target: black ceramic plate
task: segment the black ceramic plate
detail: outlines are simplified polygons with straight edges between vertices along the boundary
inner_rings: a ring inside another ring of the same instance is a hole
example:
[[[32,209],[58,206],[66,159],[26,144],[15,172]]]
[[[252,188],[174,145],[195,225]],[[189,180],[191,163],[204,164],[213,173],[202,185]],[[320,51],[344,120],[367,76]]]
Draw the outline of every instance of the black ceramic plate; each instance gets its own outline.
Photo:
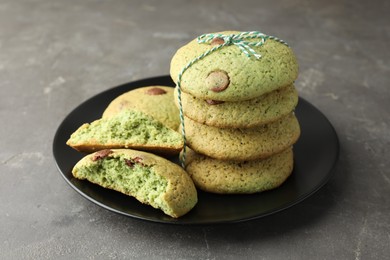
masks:
[[[81,124],[98,119],[109,102],[124,92],[144,86],[157,85],[175,86],[168,76],[161,76],[132,82],[110,89],[95,96],[86,101],[73,110],[61,123],[54,138],[53,147],[53,152],[59,171],[70,186],[87,199],[111,211],[135,218],[156,222],[178,224],[210,224],[240,222],[263,217],[290,207],[307,198],[322,187],[329,179],[333,168],[338,158],[339,146],[337,135],[331,124],[321,112],[301,97],[295,112],[301,126],[301,136],[299,140],[294,146],[294,152],[295,160],[293,173],[282,186],[274,190],[252,195],[219,195],[202,192],[198,192],[198,203],[192,211],[178,219],[174,219],[151,207],[140,203],[133,198],[114,191],[102,188],[87,181],[81,181],[73,178],[71,172],[72,168],[84,155],[72,149],[65,144],[71,133],[77,129]]]

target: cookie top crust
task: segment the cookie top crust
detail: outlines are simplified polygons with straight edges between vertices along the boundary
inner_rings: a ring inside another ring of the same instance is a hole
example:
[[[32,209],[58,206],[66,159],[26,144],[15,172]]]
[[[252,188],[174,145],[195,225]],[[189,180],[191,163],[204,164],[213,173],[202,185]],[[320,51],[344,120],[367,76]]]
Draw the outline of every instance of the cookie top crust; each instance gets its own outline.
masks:
[[[107,107],[103,113],[102,117],[107,118],[111,117],[127,109],[133,109],[138,110],[152,116],[157,120],[169,127],[175,130],[179,127],[180,121],[178,108],[175,105],[173,98],[174,89],[172,87],[156,85],[158,86],[147,86],[131,90],[115,98]]]
[[[243,34],[238,31],[226,31],[210,34],[219,36],[204,42],[200,36],[179,49],[173,57],[171,61],[170,74],[174,82],[177,84],[180,78],[180,86],[182,91],[201,99],[208,99],[220,101],[241,101],[255,98],[279,88],[285,87],[293,83],[296,79],[298,75],[298,67],[297,60],[291,48],[282,41],[275,37],[262,34],[264,36],[249,38],[241,38],[237,36]]]

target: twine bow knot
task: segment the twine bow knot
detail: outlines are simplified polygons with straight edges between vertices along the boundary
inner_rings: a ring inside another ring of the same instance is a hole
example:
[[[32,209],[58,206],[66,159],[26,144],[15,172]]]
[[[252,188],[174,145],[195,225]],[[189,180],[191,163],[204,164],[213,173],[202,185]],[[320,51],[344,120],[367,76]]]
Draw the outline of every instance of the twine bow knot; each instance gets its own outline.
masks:
[[[263,45],[267,39],[272,39],[284,44],[287,45],[287,43],[277,37],[266,35],[260,32],[256,31],[252,31],[248,32],[243,32],[236,34],[231,34],[227,35],[221,34],[206,34],[202,35],[197,38],[198,43],[203,43],[210,44],[216,39],[221,39],[225,42],[209,50],[210,53],[225,46],[234,45],[236,46],[248,57],[254,56],[257,60],[261,58],[261,54],[256,53],[256,51],[251,47],[258,47]],[[259,39],[256,41],[247,41],[252,39]]]

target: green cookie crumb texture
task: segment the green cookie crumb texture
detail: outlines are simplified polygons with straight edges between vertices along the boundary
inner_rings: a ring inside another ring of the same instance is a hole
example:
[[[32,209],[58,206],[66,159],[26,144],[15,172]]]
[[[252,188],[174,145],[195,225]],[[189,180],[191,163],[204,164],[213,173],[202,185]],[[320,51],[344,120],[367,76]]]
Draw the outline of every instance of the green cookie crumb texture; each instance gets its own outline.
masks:
[[[292,112],[298,103],[298,95],[295,86],[291,85],[287,87],[279,89],[250,100],[235,102],[218,102],[214,103],[206,100],[199,99],[186,93],[182,92],[181,97],[184,115],[201,124],[223,128],[249,128],[273,122]],[[176,88],[175,92],[176,100],[178,93]]]
[[[235,129],[231,128],[220,128],[204,125],[196,122],[186,117],[184,121],[185,125],[187,145],[196,152],[206,155],[210,157],[222,160],[255,160],[267,157],[280,152],[288,147],[292,146],[298,139],[300,134],[300,128],[298,120],[292,112],[290,114],[272,123],[256,127],[243,129],[239,128]]]
[[[293,169],[293,155],[292,148],[290,147],[280,153],[274,155],[261,160],[249,161],[223,161],[200,155],[189,149],[187,155],[187,163],[186,170],[190,175],[194,182],[197,188],[207,192],[226,194],[250,194],[264,191],[274,189],[282,185],[291,174]]]
[[[167,126],[175,130],[178,129],[180,122],[179,111],[174,102],[173,97],[173,93],[174,89],[171,87],[157,85],[159,86],[147,86],[134,89],[123,94],[112,100],[103,113],[102,118],[106,118],[111,117],[123,110],[128,109],[133,109],[141,111],[153,117]]]
[[[86,152],[92,152],[104,149],[119,148],[131,148],[141,150],[150,151],[163,154],[178,154],[183,146],[182,136],[177,132],[169,128],[145,113],[135,110],[124,110],[119,113],[109,118],[102,118],[89,123],[84,124],[75,131],[67,142],[68,145],[79,151]]]
[[[241,101],[255,98],[272,91],[292,84],[296,79],[298,75],[298,67],[297,60],[291,48],[282,43],[272,39],[267,39],[263,45],[258,47],[250,46],[254,51],[262,56],[259,60],[254,57],[247,57],[238,46],[233,45],[225,46],[193,63],[182,75],[181,82],[181,87],[182,91],[201,99],[207,99],[223,101]],[[171,61],[170,74],[174,82],[177,83],[179,74],[188,63],[216,46],[200,43],[195,39],[179,49],[173,57]],[[212,73],[221,71],[227,74],[229,81],[228,86],[221,91],[216,92],[212,90],[212,85],[209,85],[208,76]],[[221,33],[226,35],[240,33],[236,31],[226,31]],[[259,41],[259,39],[246,39],[246,41],[254,42]]]
[[[133,197],[145,204],[161,210],[166,214],[174,218],[177,218],[189,212],[197,204],[197,191],[189,175],[179,166],[165,159],[150,153],[126,149],[107,149],[90,154],[81,159],[73,168],[72,173],[75,178],[86,180],[106,188],[114,190]]]

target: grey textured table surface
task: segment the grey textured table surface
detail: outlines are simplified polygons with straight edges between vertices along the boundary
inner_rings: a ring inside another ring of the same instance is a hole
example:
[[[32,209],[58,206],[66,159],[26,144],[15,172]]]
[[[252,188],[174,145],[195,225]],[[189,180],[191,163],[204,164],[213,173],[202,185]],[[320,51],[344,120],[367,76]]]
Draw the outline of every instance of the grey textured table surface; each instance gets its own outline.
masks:
[[[305,1],[301,0],[269,1],[145,1],[107,0],[61,1],[39,0],[24,1],[0,0],[0,139],[0,259],[274,259],[384,259],[390,255],[390,165],[389,161],[390,127],[390,21],[388,17],[389,1]],[[302,96],[322,111],[333,124],[340,138],[341,150],[339,162],[329,183],[313,196],[292,208],[264,218],[238,224],[210,226],[177,226],[152,223],[133,219],[110,212],[84,199],[67,185],[58,172],[52,154],[52,140],[58,125],[69,112],[83,101],[98,93],[116,85],[143,78],[168,74],[170,60],[176,49],[201,34],[228,29],[247,30],[261,30],[287,40],[298,56],[301,73],[295,85]]]

